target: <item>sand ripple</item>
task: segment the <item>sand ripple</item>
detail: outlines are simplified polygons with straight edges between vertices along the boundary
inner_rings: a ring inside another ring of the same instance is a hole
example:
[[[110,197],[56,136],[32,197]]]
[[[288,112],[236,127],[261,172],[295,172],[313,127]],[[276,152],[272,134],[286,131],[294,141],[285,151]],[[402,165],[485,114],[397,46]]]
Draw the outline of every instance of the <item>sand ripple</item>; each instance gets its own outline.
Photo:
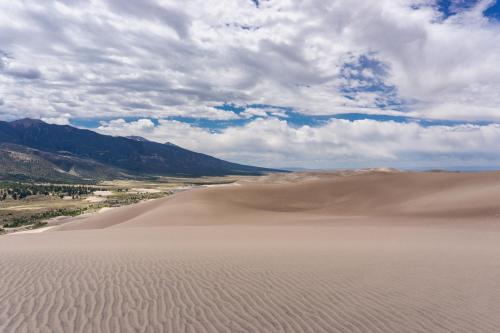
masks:
[[[272,228],[249,229],[218,227],[209,232],[179,229],[120,231],[119,240],[109,241],[116,232],[66,232],[6,237],[0,244],[0,331],[5,332],[497,332],[500,328],[500,252],[493,237],[472,241],[465,247],[457,246],[467,235],[445,231],[420,235],[403,231],[395,237],[372,237],[369,231],[360,236],[360,230],[290,228],[285,236]],[[34,241],[38,248],[26,246]]]

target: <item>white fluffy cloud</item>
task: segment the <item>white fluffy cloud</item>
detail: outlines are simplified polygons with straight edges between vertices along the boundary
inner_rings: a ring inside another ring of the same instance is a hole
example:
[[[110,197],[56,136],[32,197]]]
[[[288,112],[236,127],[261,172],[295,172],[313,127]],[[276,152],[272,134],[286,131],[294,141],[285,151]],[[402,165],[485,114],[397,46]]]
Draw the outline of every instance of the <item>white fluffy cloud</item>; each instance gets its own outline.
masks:
[[[71,115],[67,113],[65,114],[63,114],[57,117],[42,117],[41,120],[45,122],[50,124],[63,125],[69,125],[70,123],[70,119]]]
[[[283,105],[309,114],[330,114],[346,112],[385,113],[392,108],[379,106],[393,97],[405,102],[404,109],[416,117],[475,120],[500,118],[497,106],[500,100],[500,25],[483,17],[482,13],[493,1],[484,1],[443,21],[432,0],[351,0],[345,1],[297,0],[261,1],[258,8],[252,0],[211,1],[135,0],[126,1],[110,0],[51,0],[42,2],[4,1],[0,3],[0,83],[4,102],[0,114],[5,118],[14,118],[22,114],[38,117],[59,117],[59,113],[69,113],[73,117],[112,117],[135,116],[162,117],[173,115],[193,117],[228,118],[223,112],[207,112],[207,108],[223,103]],[[376,72],[358,62],[362,56],[384,65],[384,72]],[[393,96],[389,98],[387,92],[367,87],[374,79],[392,89]]]
[[[142,136],[153,141],[164,142],[168,141],[193,150],[208,153],[225,159],[274,167],[305,167],[316,168],[386,166],[408,167],[412,168],[441,166],[445,167],[468,166],[475,167],[487,165],[493,167],[500,165],[500,125],[493,124],[481,126],[477,125],[438,126],[424,127],[417,123],[380,122],[372,120],[349,121],[337,119],[331,120],[318,127],[305,126],[295,127],[289,125],[286,121],[275,118],[260,118],[250,122],[244,126],[228,128],[218,132],[214,132],[177,121],[162,120],[156,125],[146,118],[131,123],[120,119],[101,123],[98,132],[111,135],[133,135]]]

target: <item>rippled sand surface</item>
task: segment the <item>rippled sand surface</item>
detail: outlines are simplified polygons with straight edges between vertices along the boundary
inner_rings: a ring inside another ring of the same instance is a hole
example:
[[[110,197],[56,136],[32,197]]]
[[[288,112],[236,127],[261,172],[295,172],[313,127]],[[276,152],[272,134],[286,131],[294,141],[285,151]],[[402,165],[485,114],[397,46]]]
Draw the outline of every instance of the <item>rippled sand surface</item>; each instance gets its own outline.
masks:
[[[406,197],[403,190],[392,198],[401,197],[400,201],[385,205],[398,212],[385,217],[379,204],[366,203],[349,215],[340,203],[357,200],[345,183],[343,195],[333,189],[336,181],[346,182],[345,178],[316,183],[310,179],[289,184],[243,184],[239,186],[194,190],[171,198],[107,212],[63,226],[57,231],[0,237],[0,332],[499,332],[500,328],[500,230],[497,226],[494,197],[485,202],[473,202],[472,198],[486,198],[497,192],[498,175],[494,174],[489,180],[453,179],[445,189],[413,188]],[[331,199],[292,201],[296,186],[312,187]],[[354,180],[391,182],[387,175],[348,175]],[[445,194],[452,190],[463,194],[452,200]],[[279,192],[284,186],[290,188],[281,201]],[[267,202],[255,195],[261,185],[260,193],[269,197]],[[215,223],[221,215],[225,223]],[[425,212],[420,207],[426,205],[431,208]],[[134,209],[135,214],[128,214],[126,209]]]

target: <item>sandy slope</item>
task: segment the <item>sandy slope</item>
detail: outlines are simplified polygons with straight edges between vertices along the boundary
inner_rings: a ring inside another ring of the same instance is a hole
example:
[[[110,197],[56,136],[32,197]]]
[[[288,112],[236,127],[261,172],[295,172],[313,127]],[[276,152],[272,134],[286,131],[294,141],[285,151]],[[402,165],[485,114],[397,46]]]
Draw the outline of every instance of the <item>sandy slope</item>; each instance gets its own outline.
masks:
[[[347,172],[346,173],[273,176],[238,185],[189,191],[167,198],[109,211],[58,227],[60,231],[0,237],[0,331],[41,332],[427,332],[498,332],[500,328],[500,231],[497,225],[500,206],[500,173],[462,174],[441,173]]]
[[[142,227],[149,226],[235,224],[298,224],[325,223],[329,224],[356,219],[369,217],[373,220],[393,221],[397,224],[403,217],[406,222],[413,220],[419,225],[425,216],[425,222],[442,220],[456,224],[458,220],[466,219],[484,223],[490,221],[496,222],[500,214],[500,173],[444,173],[440,172],[418,173],[388,172],[274,175],[235,186],[213,187],[184,192],[167,198],[127,207],[83,220],[79,223],[66,224],[59,230],[68,230],[115,227]]]

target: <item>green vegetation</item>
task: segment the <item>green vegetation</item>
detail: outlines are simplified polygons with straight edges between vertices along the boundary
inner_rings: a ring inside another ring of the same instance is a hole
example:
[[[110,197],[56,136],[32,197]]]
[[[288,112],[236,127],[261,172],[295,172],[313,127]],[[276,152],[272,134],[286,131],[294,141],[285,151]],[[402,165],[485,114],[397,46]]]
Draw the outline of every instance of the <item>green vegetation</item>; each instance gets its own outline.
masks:
[[[137,203],[144,200],[155,199],[165,196],[165,194],[171,194],[172,192],[133,194],[128,194],[126,190],[120,189],[117,195],[109,197],[103,203],[86,205],[79,208],[62,208],[49,210],[24,216],[17,216],[10,214],[0,231],[0,233],[4,232],[6,228],[17,228],[25,226],[30,226],[31,229],[42,227],[48,224],[44,221],[55,217],[64,216],[78,216],[90,210],[99,209],[105,207],[117,207]],[[10,192],[15,195],[20,192]],[[25,197],[19,196],[19,200]]]
[[[9,222],[4,224],[2,228],[15,228],[27,225],[31,225],[36,228],[46,225],[47,223],[42,221],[52,218],[60,216],[76,216],[81,214],[86,211],[86,208],[81,208],[79,209],[60,209],[45,211],[47,212],[38,213],[25,217],[15,217]]]
[[[172,194],[172,192],[168,191],[170,192],[152,193],[131,194],[123,195],[119,195],[108,197],[105,202],[105,207],[115,207],[132,204],[140,202],[140,201],[160,198],[168,194]]]
[[[8,183],[0,184],[0,201],[8,200],[6,198],[11,198],[14,200],[18,200],[26,198],[33,195],[57,196],[61,198],[68,196],[72,197],[73,199],[88,195],[98,190],[106,190],[93,187],[78,185],[65,185],[43,184]]]
[[[157,177],[149,180],[142,179],[128,180],[120,179],[95,183],[83,183],[79,184],[71,183],[42,183],[23,181],[0,181],[0,234],[38,228],[60,223],[55,221],[47,221],[53,218],[61,216],[76,216],[88,212],[93,212],[106,207],[117,207],[137,203],[141,201],[160,198],[174,193],[177,189],[182,188],[214,184],[226,184],[236,181],[237,177],[205,177],[201,178]]]

